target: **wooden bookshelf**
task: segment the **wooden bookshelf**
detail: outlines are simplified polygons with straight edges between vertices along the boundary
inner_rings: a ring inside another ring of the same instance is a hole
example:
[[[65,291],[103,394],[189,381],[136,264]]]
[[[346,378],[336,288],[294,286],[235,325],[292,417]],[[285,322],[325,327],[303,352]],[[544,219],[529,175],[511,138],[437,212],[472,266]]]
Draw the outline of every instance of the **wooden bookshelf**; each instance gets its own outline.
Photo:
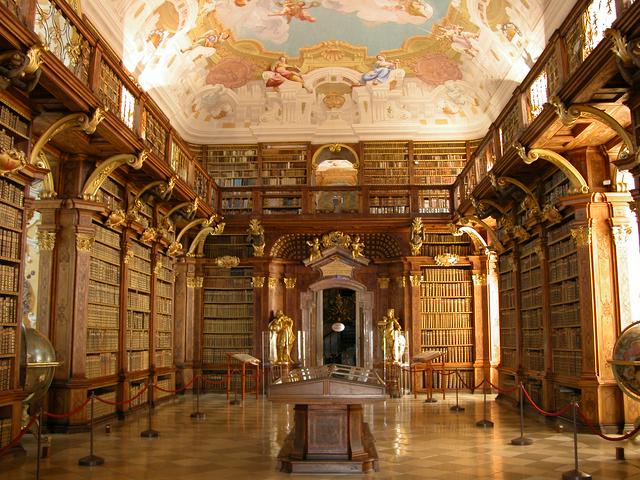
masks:
[[[420,351],[436,350],[446,353],[443,358],[446,368],[456,368],[467,385],[473,384],[474,338],[472,300],[473,287],[470,268],[460,267],[440,267],[426,266],[421,268],[422,278],[420,285]],[[436,379],[438,387],[442,381],[445,388],[464,388],[458,377],[453,375]]]
[[[155,300],[155,320],[154,324],[155,338],[154,366],[156,370],[173,366],[173,343],[174,321],[174,284],[173,261],[168,257],[159,251],[156,255],[156,273]]]
[[[407,142],[362,142],[362,156],[364,172],[364,183],[370,185],[405,185],[409,184],[409,147]]]
[[[307,185],[307,160],[309,148],[307,144],[260,144],[259,147],[261,166],[261,185],[270,186]]]
[[[126,352],[127,372],[141,372],[149,369],[150,326],[151,308],[151,249],[147,246],[132,239],[128,247],[131,254],[128,261],[127,294]]]
[[[0,448],[6,445],[18,432],[20,414],[20,398],[16,395],[18,388],[18,381],[22,309],[21,298],[22,273],[21,260],[23,256],[24,206],[25,186],[6,177],[0,177],[0,340]]]
[[[397,189],[375,190],[371,189],[369,193],[369,213],[377,215],[384,214],[410,214],[410,198],[409,191],[405,189]]]
[[[87,315],[86,350],[87,354],[85,370],[87,378],[92,379],[118,374],[118,361],[120,326],[121,240],[121,233],[94,222],[96,231],[95,239],[91,251]]]
[[[145,144],[150,151],[161,159],[165,159],[168,135],[167,131],[151,112],[147,108],[144,111],[142,134]]]
[[[448,233],[428,232],[423,232],[423,243],[421,251],[421,255],[424,256],[434,257],[438,255],[448,254],[452,254],[460,256],[469,256],[472,252],[472,247],[466,236],[461,236],[457,237]]]
[[[222,234],[224,235],[209,236],[205,244],[204,252],[205,258],[213,258],[225,256],[233,256],[241,258],[246,258],[251,256],[253,250],[251,246],[248,242],[246,234]]]
[[[22,147],[28,142],[30,130],[30,119],[19,111],[2,96],[0,96],[0,150],[9,150],[13,148],[21,148],[26,154],[26,149]]]
[[[425,185],[450,185],[454,183],[458,175],[467,163],[467,146],[465,141],[458,142],[413,142],[412,157],[412,184]]]
[[[423,214],[449,214],[451,210],[450,194],[449,190],[441,190],[432,189],[428,190],[418,190],[417,195],[417,212]]]
[[[99,202],[104,204],[109,210],[113,211],[119,209],[126,210],[125,201],[125,190],[123,186],[110,177],[107,177],[98,192],[97,199]]]
[[[302,214],[302,193],[299,191],[277,191],[279,192],[268,191],[263,194],[262,199],[262,213],[267,215],[284,214]]]
[[[223,190],[221,193],[221,209],[223,215],[239,215],[252,213],[253,207],[253,193],[249,190],[242,190],[238,191],[230,190]]]
[[[195,154],[205,169],[220,187],[248,187],[257,185],[258,173],[258,145],[199,145],[194,147]]]
[[[227,360],[227,352],[253,353],[254,347],[253,287],[251,282],[252,267],[221,268],[215,267],[207,267],[205,276],[203,324],[202,361],[204,368],[226,368]]]
[[[512,373],[516,371],[518,367],[517,348],[517,335],[516,290],[516,286],[513,255],[512,251],[506,251],[500,255],[498,263],[500,334],[501,369]]]
[[[109,402],[116,402],[118,394],[117,390],[118,388],[117,384],[111,385],[102,385],[98,387],[87,390],[87,398],[91,398],[92,394]],[[94,419],[99,419],[115,415],[116,413],[116,405],[107,404],[99,401],[94,401]]]
[[[519,247],[520,302],[520,310],[523,352],[522,359],[522,365],[529,374],[541,375],[545,369],[545,361],[544,342],[545,334],[543,322],[543,283],[540,253],[540,245],[538,237],[533,237]]]

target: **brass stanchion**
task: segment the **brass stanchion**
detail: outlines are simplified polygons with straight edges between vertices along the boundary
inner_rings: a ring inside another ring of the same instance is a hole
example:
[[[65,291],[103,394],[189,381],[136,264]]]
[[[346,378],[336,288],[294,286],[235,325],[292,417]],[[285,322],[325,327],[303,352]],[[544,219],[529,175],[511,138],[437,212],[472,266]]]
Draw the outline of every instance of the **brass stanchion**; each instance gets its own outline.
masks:
[[[459,395],[458,397],[459,389],[459,383],[461,380],[458,370],[454,370],[456,375],[455,390],[456,403],[454,406],[450,407],[450,410],[457,413],[457,412],[461,412],[465,410],[465,408],[460,406],[459,403]]]
[[[199,375],[196,379],[194,384],[196,391],[196,410],[191,413],[190,417],[194,419],[203,419],[206,417],[205,413],[200,411],[200,401],[199,403],[200,395],[200,391],[202,384],[202,375]]]
[[[562,480],[571,480],[590,479],[593,477],[591,475],[586,473],[579,470],[578,463],[578,453],[577,430],[577,402],[575,396],[572,402],[573,418],[573,432],[574,454],[574,469],[570,471],[562,473]]]
[[[524,437],[524,393],[523,391],[524,387],[521,381],[520,384],[519,398],[520,402],[520,437],[511,440],[511,445],[524,446],[531,445],[534,441],[530,438]]]
[[[77,462],[81,466],[96,466],[104,464],[104,458],[94,455],[94,409],[95,393],[92,391],[90,399],[91,399],[90,406],[90,452],[88,456],[82,458]]]
[[[153,387],[149,380],[147,384],[148,392],[148,427],[146,431],[141,432],[140,436],[144,438],[157,438],[160,433],[152,428],[152,401]]]
[[[485,378],[483,382],[484,383],[483,390],[483,419],[477,422],[476,421],[476,426],[484,428],[494,428],[494,423],[487,418],[487,390],[488,388],[487,383]]]
[[[42,418],[42,409],[40,409],[38,415],[38,419],[37,424],[38,422],[37,433],[37,443],[36,466],[36,472],[35,479],[38,480],[40,479],[40,470],[41,448],[41,440]]]

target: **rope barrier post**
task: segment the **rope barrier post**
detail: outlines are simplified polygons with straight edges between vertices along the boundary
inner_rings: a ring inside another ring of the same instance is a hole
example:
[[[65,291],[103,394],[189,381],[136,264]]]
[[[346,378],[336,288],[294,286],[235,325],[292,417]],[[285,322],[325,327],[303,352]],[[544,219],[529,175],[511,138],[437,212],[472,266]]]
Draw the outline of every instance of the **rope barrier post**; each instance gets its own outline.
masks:
[[[450,411],[456,412],[462,412],[466,409],[465,408],[460,406],[459,403],[459,395],[458,397],[459,389],[459,383],[461,380],[460,374],[459,374],[458,370],[455,370],[456,378],[455,387],[455,391],[456,403],[454,406],[450,407]]]
[[[520,409],[520,437],[512,439],[510,443],[517,446],[524,446],[531,445],[534,441],[530,438],[524,437],[524,392],[523,394],[524,387],[521,381],[520,383],[519,397]]]
[[[88,456],[82,458],[77,462],[81,466],[98,466],[104,464],[104,458],[94,455],[94,407],[95,393],[93,392],[91,393],[90,402],[90,451]]]
[[[148,390],[148,429],[140,433],[140,436],[144,438],[157,438],[160,433],[152,428],[152,407],[153,385],[149,384],[152,382],[147,382]]]
[[[615,450],[615,459],[618,460],[625,460],[625,451],[624,447],[616,447]]]
[[[42,409],[40,409],[38,415],[38,419],[37,424],[38,422],[37,433],[37,443],[36,466],[36,472],[35,479],[38,480],[40,479],[40,471],[41,449],[41,440],[42,418]]]
[[[590,474],[580,471],[578,465],[578,449],[577,426],[577,411],[578,405],[575,396],[572,401],[572,414],[573,432],[574,454],[574,469],[570,471],[564,472],[562,475],[562,480],[570,480],[591,479],[592,477]]]
[[[483,419],[477,422],[476,421],[476,426],[483,428],[494,428],[494,423],[487,418],[487,389],[489,388],[486,382],[486,377],[483,381],[484,385],[483,390]]]
[[[203,419],[207,416],[205,413],[200,411],[200,391],[202,384],[202,375],[199,375],[196,379],[194,386],[196,391],[196,410],[189,415],[193,419]]]

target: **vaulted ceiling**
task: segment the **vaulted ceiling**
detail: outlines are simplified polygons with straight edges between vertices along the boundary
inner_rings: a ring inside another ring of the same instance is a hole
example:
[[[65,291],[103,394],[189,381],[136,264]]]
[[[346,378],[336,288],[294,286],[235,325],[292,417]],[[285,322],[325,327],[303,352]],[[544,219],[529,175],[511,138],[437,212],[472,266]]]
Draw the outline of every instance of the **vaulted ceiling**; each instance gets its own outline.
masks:
[[[179,0],[104,0],[83,3],[84,12],[122,58],[125,67],[142,87],[150,93],[186,140],[198,143],[228,143],[287,140],[323,142],[377,139],[469,139],[482,137],[542,51],[547,40],[575,4],[575,0]]]

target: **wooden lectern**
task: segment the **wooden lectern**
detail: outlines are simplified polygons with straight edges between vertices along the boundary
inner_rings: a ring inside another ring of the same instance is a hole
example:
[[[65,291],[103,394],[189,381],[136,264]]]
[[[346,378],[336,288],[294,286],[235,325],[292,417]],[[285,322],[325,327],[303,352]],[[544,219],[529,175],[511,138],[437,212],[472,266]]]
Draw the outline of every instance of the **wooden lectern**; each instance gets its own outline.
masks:
[[[364,473],[372,470],[379,471],[378,457],[369,427],[363,420],[363,404],[386,400],[385,384],[373,371],[356,367],[332,364],[326,366],[293,370],[286,376],[270,386],[269,397],[272,401],[295,404],[295,426],[287,437],[278,457],[278,466],[281,471],[293,473]]]

